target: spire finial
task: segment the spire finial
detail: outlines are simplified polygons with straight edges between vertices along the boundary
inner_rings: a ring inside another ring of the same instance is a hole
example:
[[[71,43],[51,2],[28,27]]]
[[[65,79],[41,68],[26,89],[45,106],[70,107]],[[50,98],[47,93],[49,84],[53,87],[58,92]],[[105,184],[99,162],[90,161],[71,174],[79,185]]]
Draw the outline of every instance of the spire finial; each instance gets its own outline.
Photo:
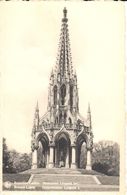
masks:
[[[88,113],[91,113],[90,107],[90,103],[88,103]]]
[[[67,16],[67,11],[66,7],[64,7],[63,12],[63,16],[64,16],[62,20],[63,22],[67,22],[68,21]]]
[[[64,16],[65,19],[67,15],[67,10],[65,6],[63,10]]]
[[[38,101],[37,102],[36,107],[36,111],[38,111],[39,110]]]
[[[91,115],[90,104],[91,103],[88,103],[88,109],[87,114],[87,118],[89,125],[90,131],[92,128]]]

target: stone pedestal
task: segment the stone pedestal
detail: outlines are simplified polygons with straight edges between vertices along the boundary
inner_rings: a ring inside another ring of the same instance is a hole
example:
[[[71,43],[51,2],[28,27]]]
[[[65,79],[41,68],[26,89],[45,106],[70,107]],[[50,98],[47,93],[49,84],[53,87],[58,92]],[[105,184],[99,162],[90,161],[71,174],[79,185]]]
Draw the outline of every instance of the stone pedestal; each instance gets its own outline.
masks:
[[[72,146],[72,160],[71,167],[72,169],[76,169],[76,150],[75,146]]]
[[[91,151],[88,150],[87,153],[87,159],[86,170],[92,170],[91,159]]]
[[[49,163],[48,167],[51,168],[55,167],[54,166],[54,147],[52,146],[50,146],[50,150]]]
[[[37,167],[37,149],[34,149],[33,153],[32,151],[32,169],[36,169]]]

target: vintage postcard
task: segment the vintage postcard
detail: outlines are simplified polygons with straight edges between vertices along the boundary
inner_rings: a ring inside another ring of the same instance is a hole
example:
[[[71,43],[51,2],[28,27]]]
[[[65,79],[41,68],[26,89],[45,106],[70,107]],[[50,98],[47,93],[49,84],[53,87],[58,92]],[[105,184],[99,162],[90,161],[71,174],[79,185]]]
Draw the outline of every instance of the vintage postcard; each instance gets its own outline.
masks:
[[[2,140],[1,163],[2,167],[1,180],[1,189],[3,195],[10,194],[33,194],[37,193],[52,194],[67,193],[84,194],[106,194],[121,195],[125,193],[125,169],[124,165],[125,153],[125,125],[124,100],[125,58],[125,16],[124,3],[104,2],[87,2],[51,1],[35,1],[33,2],[15,2],[1,3],[0,8],[0,57],[2,88],[1,92]]]

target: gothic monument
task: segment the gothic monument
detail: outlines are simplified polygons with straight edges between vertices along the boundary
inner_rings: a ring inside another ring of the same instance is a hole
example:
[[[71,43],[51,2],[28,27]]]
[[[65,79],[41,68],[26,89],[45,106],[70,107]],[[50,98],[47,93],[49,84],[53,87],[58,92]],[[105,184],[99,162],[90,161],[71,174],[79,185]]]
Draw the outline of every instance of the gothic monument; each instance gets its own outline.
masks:
[[[49,168],[58,168],[62,167],[75,169],[80,167],[80,161],[81,147],[84,142],[86,149],[86,156],[84,160],[86,159],[86,169],[91,171],[91,155],[93,144],[93,135],[91,125],[91,116],[90,107],[88,104],[88,109],[87,118],[85,119],[80,115],[79,110],[79,101],[77,83],[77,78],[76,74],[73,70],[71,53],[69,37],[67,11],[64,7],[60,38],[57,58],[56,65],[54,69],[51,73],[50,80],[48,96],[48,106],[47,111],[45,115],[39,118],[39,109],[37,104],[35,112],[34,125],[33,124],[31,145],[32,151],[32,170],[40,167]]]

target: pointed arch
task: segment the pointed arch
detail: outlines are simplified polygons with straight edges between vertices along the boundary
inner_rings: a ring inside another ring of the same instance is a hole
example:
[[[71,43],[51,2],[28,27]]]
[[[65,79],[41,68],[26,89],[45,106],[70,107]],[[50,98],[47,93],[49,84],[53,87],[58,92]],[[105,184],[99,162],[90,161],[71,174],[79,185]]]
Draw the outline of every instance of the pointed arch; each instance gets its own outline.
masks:
[[[60,113],[59,116],[59,122],[61,125],[62,121],[62,113]]]
[[[55,142],[59,141],[61,138],[64,138],[66,141],[71,142],[70,140],[70,136],[68,132],[64,131],[60,131],[62,132],[58,132],[55,136],[54,141],[55,139]]]
[[[58,115],[55,119],[55,124],[58,124]]]
[[[61,104],[64,105],[65,103],[66,92],[66,88],[65,84],[63,84],[60,89],[61,100]]]
[[[87,156],[85,155],[87,154],[82,151],[83,147],[84,144],[86,147],[87,141],[87,137],[85,133],[83,131],[82,134],[81,132],[77,138],[76,143],[77,147],[76,151],[77,155],[76,153],[77,158],[76,156],[77,160],[77,164],[78,168],[82,168],[81,161],[81,156],[85,156],[83,155]]]
[[[39,142],[40,141],[45,142],[48,146],[49,142],[49,138],[45,132],[41,132],[37,137],[37,141]]]
[[[54,102],[55,107],[57,103],[57,86],[55,85],[53,89]]]
[[[56,151],[55,155],[56,153],[55,163],[57,167],[68,167],[69,169],[71,162],[71,149],[70,151],[71,141],[70,136],[66,129],[64,128],[66,127],[62,127],[60,131],[55,135],[55,141]]]
[[[73,104],[73,86],[71,84],[70,89],[70,106],[72,110]]]
[[[37,137],[37,140],[39,147],[37,151],[37,156],[38,156],[37,160],[37,164],[38,168],[43,167],[43,168],[46,167],[47,164],[48,152],[49,139],[46,133],[45,132],[41,132]]]
[[[70,127],[72,124],[72,120],[69,116],[68,120]]]

